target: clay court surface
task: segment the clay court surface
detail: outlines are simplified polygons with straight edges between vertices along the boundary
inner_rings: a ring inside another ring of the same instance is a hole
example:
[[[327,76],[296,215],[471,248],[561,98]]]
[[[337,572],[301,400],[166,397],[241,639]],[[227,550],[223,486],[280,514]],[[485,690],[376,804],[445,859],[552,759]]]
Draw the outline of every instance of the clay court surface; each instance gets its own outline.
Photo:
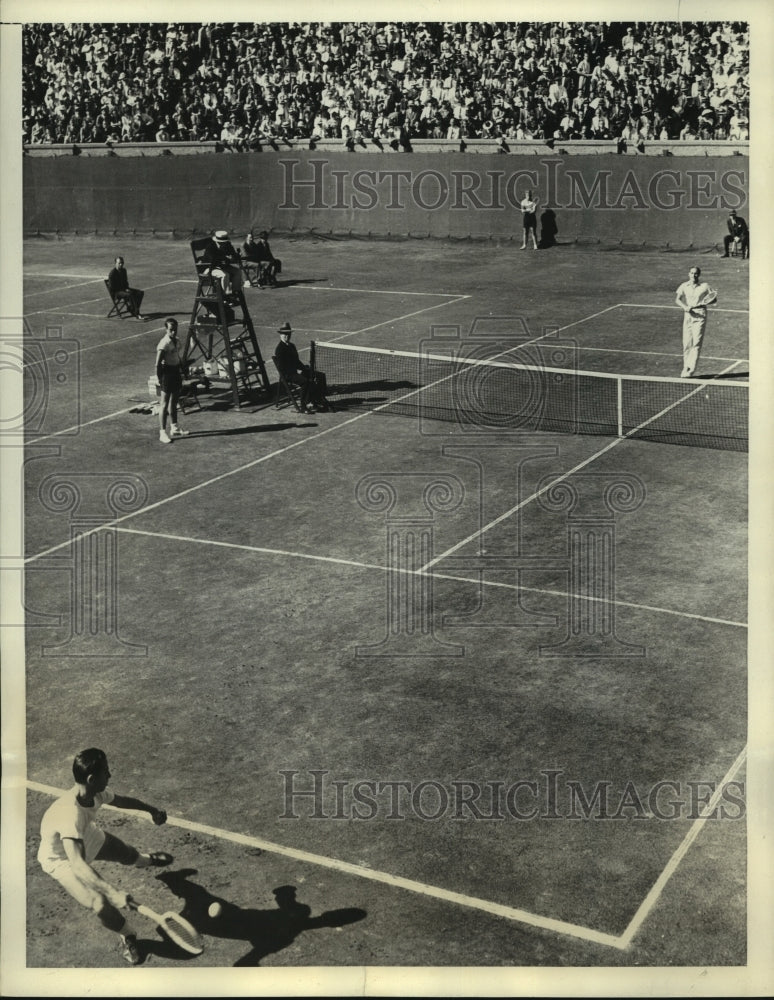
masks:
[[[115,789],[167,808],[170,823],[160,829],[134,814],[102,812],[108,828],[141,847],[175,855],[166,876],[103,867],[106,876],[158,910],[181,909],[205,934],[205,954],[188,959],[144,923],[140,940],[148,969],[260,966],[736,966],[746,962],[745,810],[725,798],[706,819],[700,806],[667,820],[625,809],[615,818],[485,818],[469,809],[434,817],[441,793],[462,783],[577,782],[587,791],[607,782],[613,813],[628,786],[645,794],[659,782],[674,782],[686,803],[691,782],[744,786],[747,723],[747,453],[611,437],[552,433],[465,435],[451,424],[362,409],[345,385],[335,412],[302,415],[258,393],[237,410],[217,387],[181,419],[191,436],[162,447],[155,417],[142,411],[164,317],[176,315],[184,337],[197,285],[186,240],[38,237],[25,243],[25,311],[30,337],[52,373],[46,406],[27,439],[26,496],[28,843],[28,967],[108,968],[122,965],[114,942],[36,866],[37,825],[55,790],[70,787],[72,754],[93,744],[107,750]],[[679,376],[681,314],[674,306],[674,291],[697,261],[720,298],[710,317],[700,373],[747,378],[747,262],[701,253],[571,247],[521,252],[516,243],[377,242],[276,236],[271,246],[284,263],[279,289],[246,289],[247,300],[269,373],[279,325],[290,320],[301,355],[313,340],[405,351],[480,333],[561,343],[584,371]],[[615,516],[615,587],[605,608],[616,619],[617,653],[559,656],[572,596],[567,559],[567,517],[538,502],[542,483],[577,473],[607,483],[623,477],[642,486],[642,503]],[[78,545],[97,561],[82,571],[102,574],[107,557],[115,587],[117,633],[73,639]],[[389,642],[389,587],[432,581],[431,629],[406,638],[401,656]],[[131,282],[145,289],[147,323],[111,318],[103,279],[116,253],[124,254]],[[386,793],[357,819],[350,794],[357,781],[433,783],[395,819]],[[390,573],[389,532],[408,529],[433,534],[424,575]],[[425,481],[458,484],[460,503],[430,513],[420,500]],[[518,591],[512,567],[479,572],[482,556],[534,556]],[[365,484],[388,480],[405,506],[388,510],[364,501]],[[316,771],[325,787],[320,816],[311,797],[298,797],[288,818],[286,788],[312,789]],[[73,509],[59,481],[77,482],[83,503]],[[124,480],[128,491],[106,504],[105,492]],[[213,897],[226,907],[218,921],[206,916]]]

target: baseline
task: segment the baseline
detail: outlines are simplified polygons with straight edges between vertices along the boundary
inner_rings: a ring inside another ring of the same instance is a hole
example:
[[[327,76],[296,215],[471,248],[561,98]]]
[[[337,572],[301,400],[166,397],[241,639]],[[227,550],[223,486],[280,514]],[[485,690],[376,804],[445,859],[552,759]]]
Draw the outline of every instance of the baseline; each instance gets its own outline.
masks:
[[[682,353],[672,353],[615,348],[595,347],[584,345],[578,349],[582,351],[592,351],[613,354],[623,353],[649,356],[666,357],[682,359]],[[712,356],[702,354],[702,360],[723,361],[721,362],[749,363],[749,359],[743,358],[733,358]]]
[[[255,837],[168,815],[166,824],[225,841],[254,848],[339,872],[466,907],[483,911],[488,914],[556,933],[622,950],[629,944],[622,944],[621,936],[609,934],[568,922],[531,913],[527,911],[455,892],[378,870],[367,868],[337,859],[311,853]],[[65,790],[28,780],[25,782],[27,789],[52,796],[61,796]],[[116,807],[104,806],[110,811]]]
[[[680,310],[680,306],[669,304],[619,303],[620,307],[650,309],[663,309]],[[749,309],[739,309],[716,307],[713,304],[712,308],[713,312],[725,312],[743,314],[749,314]]]
[[[169,825],[240,845],[252,847],[314,865],[458,905],[479,910],[493,916],[623,951],[628,949],[692,844],[716,810],[726,785],[730,783],[746,759],[747,751],[746,745],[729,769],[705,808],[696,820],[644,899],[623,933],[616,935],[486,900],[337,859],[315,854],[259,838],[188,820],[181,817],[167,816]],[[61,796],[66,790],[28,780],[24,783],[28,789],[52,796]],[[110,810],[120,811],[111,806],[105,806]]]
[[[702,814],[694,821],[685,837],[646,896],[624,932],[619,939],[623,948],[627,948],[656,904],[667,883],[677,869],[680,863],[710,817],[714,814],[723,795],[725,787],[732,782],[735,776],[746,760],[747,754],[746,744],[719,784]]]

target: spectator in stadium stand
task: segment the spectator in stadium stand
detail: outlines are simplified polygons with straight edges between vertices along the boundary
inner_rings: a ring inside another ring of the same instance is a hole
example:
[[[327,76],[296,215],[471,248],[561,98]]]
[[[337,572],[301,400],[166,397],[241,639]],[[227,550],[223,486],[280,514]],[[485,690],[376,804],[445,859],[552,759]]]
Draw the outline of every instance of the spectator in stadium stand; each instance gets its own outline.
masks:
[[[728,234],[724,236],[724,250],[723,257],[729,257],[729,252],[731,245],[735,240],[739,240],[740,248],[743,258],[749,258],[749,230],[745,219],[737,214],[736,210],[732,209],[729,214],[727,221]]]
[[[475,139],[485,134],[554,135],[574,98],[616,101],[636,99],[653,134],[675,139],[683,134],[742,142],[748,138],[749,30],[740,22],[620,24],[495,24],[472,22],[436,22],[373,27],[365,24],[129,24],[23,25],[23,125],[25,142],[151,141],[168,131],[171,140],[221,140],[225,127],[238,135],[224,137],[230,148],[260,131],[283,142],[317,133],[342,139],[344,127],[374,136],[384,115],[394,137],[444,136],[454,116],[465,135]],[[597,134],[575,106],[585,132],[596,138],[619,138],[631,115],[615,115],[607,108],[611,135]],[[445,110],[436,123],[432,100]],[[324,112],[327,117],[324,133],[315,121]]]
[[[245,140],[241,126],[237,122],[236,114],[232,113],[226,123],[221,130],[219,137],[221,141],[227,148],[235,151],[239,151],[245,148]]]

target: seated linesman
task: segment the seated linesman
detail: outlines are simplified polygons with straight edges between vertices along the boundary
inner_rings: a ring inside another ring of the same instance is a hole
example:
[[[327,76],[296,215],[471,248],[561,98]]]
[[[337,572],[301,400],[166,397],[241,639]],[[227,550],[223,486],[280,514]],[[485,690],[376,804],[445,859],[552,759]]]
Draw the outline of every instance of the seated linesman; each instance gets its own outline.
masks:
[[[141,312],[141,306],[144,296],[144,291],[130,287],[127,271],[124,264],[124,259],[120,256],[116,256],[114,266],[110,271],[107,280],[111,296],[114,301],[119,300],[125,301],[129,307],[130,311],[137,319],[147,321]]]
[[[280,341],[275,349],[274,360],[280,374],[289,384],[298,385],[301,389],[301,408],[311,413],[315,412],[315,406],[326,407],[324,395],[325,383],[323,373],[317,373],[309,366],[301,362],[295,345],[291,343],[292,328],[289,322],[285,322],[278,330]]]
[[[737,215],[736,211],[732,209],[729,214],[727,222],[728,233],[724,238],[724,250],[723,257],[729,257],[729,252],[731,244],[738,239],[742,258],[749,258],[749,230],[745,219]]]
[[[262,231],[259,235],[257,240],[253,239],[252,232],[248,234],[242,247],[242,255],[244,260],[248,262],[258,264],[258,279],[259,285],[269,285],[277,288],[276,274],[281,270],[281,261],[273,255],[268,240],[268,232]]]

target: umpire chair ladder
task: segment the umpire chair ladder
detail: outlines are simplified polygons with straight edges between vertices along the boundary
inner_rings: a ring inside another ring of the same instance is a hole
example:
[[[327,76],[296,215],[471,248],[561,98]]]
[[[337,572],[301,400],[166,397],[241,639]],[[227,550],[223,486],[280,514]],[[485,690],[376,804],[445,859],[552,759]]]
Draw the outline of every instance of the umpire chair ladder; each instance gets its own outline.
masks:
[[[243,289],[226,296],[220,280],[209,273],[209,268],[200,259],[209,239],[191,241],[191,247],[197,271],[198,283],[182,357],[183,366],[189,377],[202,373],[210,382],[230,384],[234,406],[241,407],[241,393],[256,388],[269,393],[271,386],[245,299]]]

